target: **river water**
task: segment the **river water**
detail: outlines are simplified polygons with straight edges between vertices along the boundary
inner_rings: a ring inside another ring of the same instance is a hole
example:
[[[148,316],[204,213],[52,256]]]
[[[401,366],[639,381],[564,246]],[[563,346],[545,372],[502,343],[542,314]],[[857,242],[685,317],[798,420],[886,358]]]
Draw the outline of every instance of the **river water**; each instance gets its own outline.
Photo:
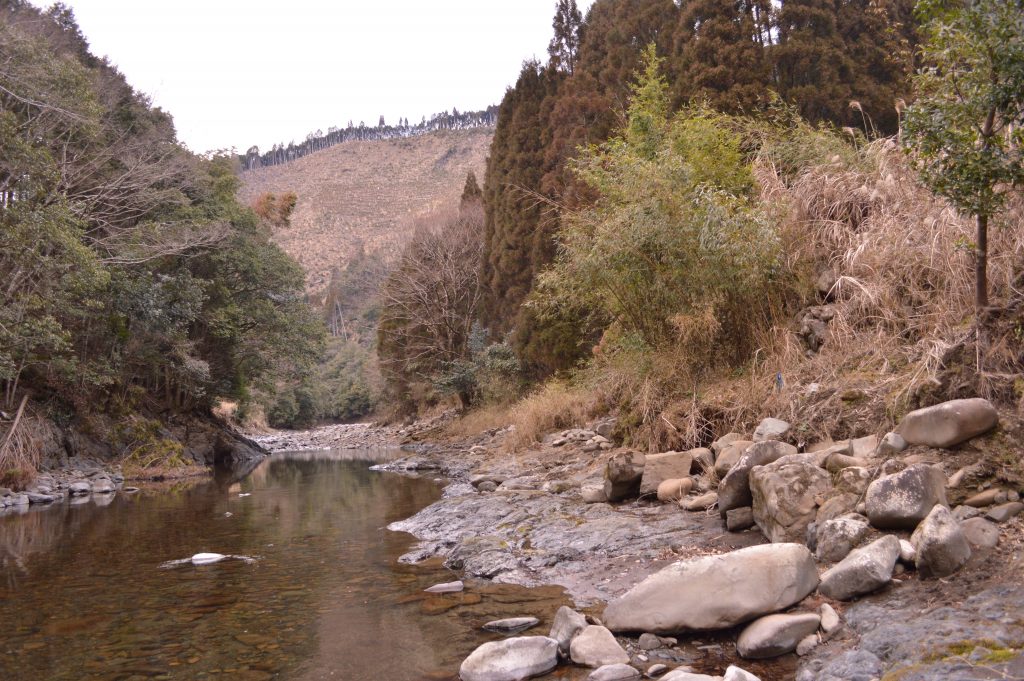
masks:
[[[0,518],[0,679],[92,679],[371,680],[455,680],[460,661],[478,644],[498,637],[479,630],[482,623],[501,617],[536,615],[543,624],[529,633],[545,633],[555,609],[568,601],[559,588],[530,589],[485,583],[473,584],[462,594],[432,596],[422,592],[429,585],[458,578],[439,565],[409,566],[395,560],[412,544],[410,536],[385,530],[388,523],[411,515],[440,497],[441,486],[433,480],[369,471],[370,464],[388,459],[389,453],[369,450],[338,453],[308,452],[273,455],[244,477],[223,475],[213,481],[173,489],[87,500]],[[201,552],[251,556],[256,561],[228,560],[205,566],[185,564],[163,569],[161,564]]]

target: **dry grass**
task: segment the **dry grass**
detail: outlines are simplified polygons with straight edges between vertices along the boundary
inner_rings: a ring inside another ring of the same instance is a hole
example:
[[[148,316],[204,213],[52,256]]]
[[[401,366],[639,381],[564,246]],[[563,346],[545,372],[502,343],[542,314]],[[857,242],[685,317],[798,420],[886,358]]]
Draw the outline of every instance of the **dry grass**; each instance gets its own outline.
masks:
[[[513,406],[510,411],[511,421],[515,428],[507,443],[510,451],[517,451],[538,442],[544,435],[556,430],[582,426],[597,413],[597,402],[593,392],[581,386],[571,385],[561,381],[552,381],[545,384]]]
[[[760,310],[750,310],[747,332],[757,341],[748,364],[711,375],[691,375],[686,347],[595,359],[578,379],[587,387],[585,399],[560,384],[546,387],[514,408],[517,447],[536,440],[547,431],[580,423],[595,405],[618,411],[631,434],[629,444],[655,451],[704,445],[728,430],[748,431],[766,415],[791,420],[803,441],[883,432],[910,409],[954,397],[983,395],[1005,405],[1023,406],[1024,387],[1024,203],[1019,196],[989,230],[989,286],[994,313],[980,347],[975,342],[973,253],[974,225],[920,185],[894,139],[882,139],[863,146],[845,160],[835,156],[787,179],[766,161],[755,167],[763,198],[777,216],[786,255],[780,276],[786,280]],[[816,354],[809,354],[798,336],[798,310],[822,302],[812,293],[815,276],[830,266],[839,277],[832,293],[835,312],[824,347]]]
[[[446,424],[443,429],[444,434],[459,438],[470,437],[489,430],[504,428],[513,423],[509,405],[492,405],[478,408],[466,413]]]
[[[41,431],[42,424],[38,418],[26,412],[27,396],[22,401],[16,414],[12,421],[0,430],[0,485],[18,490],[27,488],[37,475],[43,438]]]

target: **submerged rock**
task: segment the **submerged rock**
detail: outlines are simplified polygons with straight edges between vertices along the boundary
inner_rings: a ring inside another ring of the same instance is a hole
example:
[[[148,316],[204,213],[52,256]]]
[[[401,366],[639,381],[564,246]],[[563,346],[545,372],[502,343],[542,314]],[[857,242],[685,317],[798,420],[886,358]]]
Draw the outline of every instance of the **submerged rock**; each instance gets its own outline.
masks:
[[[540,620],[535,617],[530,616],[526,617],[518,617],[495,620],[485,623],[482,628],[489,631],[505,633],[517,633],[523,631],[539,624]]]
[[[813,557],[806,547],[798,544],[770,544],[741,549],[728,553],[677,562],[648,577],[621,596],[611,601],[603,612],[604,623],[613,631],[642,631],[660,633],[724,629],[788,607],[803,599],[817,587],[818,576]]]
[[[519,681],[544,674],[556,667],[558,644],[554,639],[538,636],[516,637],[498,641],[485,643],[472,652],[460,666],[459,675],[462,681]]]
[[[464,583],[460,580],[452,582],[436,584],[423,590],[424,592],[437,594],[444,593],[456,593],[464,590]]]

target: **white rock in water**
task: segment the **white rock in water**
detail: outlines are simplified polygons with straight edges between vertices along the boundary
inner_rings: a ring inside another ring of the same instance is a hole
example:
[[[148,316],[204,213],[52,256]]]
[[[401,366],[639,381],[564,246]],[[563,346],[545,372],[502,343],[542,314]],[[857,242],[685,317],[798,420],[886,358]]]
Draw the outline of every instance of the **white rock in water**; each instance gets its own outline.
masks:
[[[190,559],[193,565],[204,565],[219,562],[230,557],[226,555],[215,553],[198,553],[193,555]]]
[[[464,590],[464,584],[461,580],[452,582],[438,584],[423,590],[428,593],[456,593]]]
[[[459,676],[462,681],[517,681],[544,674],[556,667],[558,644],[555,640],[547,637],[535,636],[531,637],[519,637],[485,643],[477,648],[465,659],[460,667]]]

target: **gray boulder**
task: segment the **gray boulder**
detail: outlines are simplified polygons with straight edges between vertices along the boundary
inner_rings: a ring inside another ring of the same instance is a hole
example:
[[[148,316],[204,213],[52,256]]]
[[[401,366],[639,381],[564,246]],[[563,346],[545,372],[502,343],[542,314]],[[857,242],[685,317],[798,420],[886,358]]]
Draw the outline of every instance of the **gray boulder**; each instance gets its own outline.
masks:
[[[750,547],[718,555],[707,556],[676,562],[651,575],[621,596],[611,601],[604,611],[603,621],[613,631],[640,631],[664,633],[723,629],[748,621],[762,615],[780,611],[802,600],[817,587],[818,576],[813,557],[807,548],[798,544],[772,544]]]
[[[595,668],[607,665],[629,663],[630,657],[619,644],[609,629],[603,626],[595,625],[588,625],[572,639],[570,646],[570,657],[574,663]]]
[[[960,526],[968,543],[972,548],[979,549],[985,549],[997,547],[999,540],[999,529],[996,524],[984,518],[976,517],[961,522]]]
[[[587,677],[587,681],[632,681],[639,680],[641,676],[639,671],[633,667],[627,664],[620,663],[618,664],[605,665],[590,673]]]
[[[596,503],[603,503],[608,501],[603,483],[589,483],[581,485],[580,490],[581,496],[584,502],[589,504]]]
[[[95,478],[91,484],[91,490],[93,494],[108,494],[114,492],[116,488],[113,482],[107,478]]]
[[[873,591],[889,583],[897,560],[900,554],[900,543],[898,538],[892,535],[887,535],[861,548],[855,549],[845,558],[822,575],[818,590],[824,596],[838,600],[847,600]]]
[[[604,491],[607,500],[611,502],[638,496],[640,492],[646,457],[642,453],[631,451],[625,451],[612,456],[606,464],[605,471]]]
[[[773,462],[784,456],[798,453],[796,448],[791,445],[776,441],[764,441],[752,444],[745,452],[722,480],[718,488],[720,514],[724,518],[728,510],[752,505],[753,500],[749,484],[749,475],[754,466],[762,466]]]
[[[785,463],[778,461],[771,464],[753,468],[749,477],[754,521],[772,543],[802,541],[805,536],[808,525],[815,520],[817,505],[816,499],[828,493],[832,488],[831,476],[824,470],[814,465],[803,463]]]
[[[989,510],[984,516],[989,519],[998,523],[1003,523],[1013,518],[1024,511],[1024,503],[1014,501],[1002,504]]]
[[[818,524],[816,530],[816,555],[818,560],[829,563],[839,562],[849,554],[865,537],[869,530],[869,524],[860,516],[844,517],[829,520]]]
[[[574,637],[588,625],[586,617],[566,606],[560,606],[555,615],[550,632],[549,637],[557,641],[559,649],[563,655],[568,656],[571,642]]]
[[[898,433],[894,432],[888,432],[882,439],[875,450],[875,455],[880,458],[888,458],[907,449],[908,444],[904,437]]]
[[[870,484],[866,494],[866,507],[869,520],[874,527],[881,529],[901,529],[912,530],[925,518],[936,504],[947,505],[945,490],[946,476],[937,468],[923,463],[910,466],[899,472],[881,477]]]
[[[71,483],[68,488],[69,492],[72,496],[83,496],[91,493],[91,485],[85,481],[77,481]]]
[[[763,419],[754,431],[753,440],[756,442],[771,440],[776,440],[781,441],[786,439],[791,430],[792,426],[787,422],[780,419],[770,417]]]
[[[796,614],[773,614],[755,620],[742,631],[737,641],[737,650],[741,657],[748,659],[762,659],[780,656],[795,650],[802,639],[817,632],[820,622],[820,615],[813,613],[800,613]]]
[[[896,430],[910,445],[923,445],[940,448],[952,447],[991,430],[998,424],[999,418],[998,413],[990,401],[980,398],[954,400],[910,412],[903,419]]]
[[[545,674],[556,667],[558,645],[555,640],[547,637],[533,636],[531,637],[516,637],[485,643],[472,652],[460,666],[459,674],[461,681],[518,681]]]
[[[967,540],[958,522],[947,507],[936,505],[913,533],[911,540],[916,552],[915,563],[918,571],[922,578],[941,578],[952,574],[961,568],[971,556],[971,550]]]
[[[647,455],[643,465],[640,489],[640,495],[646,495],[655,494],[660,484],[668,479],[680,479],[689,477],[694,457],[688,452],[677,452],[673,451],[664,453]]]
[[[716,458],[714,469],[719,478],[723,478],[728,474],[731,469],[740,459],[753,442],[748,440],[737,440],[723,448]]]

